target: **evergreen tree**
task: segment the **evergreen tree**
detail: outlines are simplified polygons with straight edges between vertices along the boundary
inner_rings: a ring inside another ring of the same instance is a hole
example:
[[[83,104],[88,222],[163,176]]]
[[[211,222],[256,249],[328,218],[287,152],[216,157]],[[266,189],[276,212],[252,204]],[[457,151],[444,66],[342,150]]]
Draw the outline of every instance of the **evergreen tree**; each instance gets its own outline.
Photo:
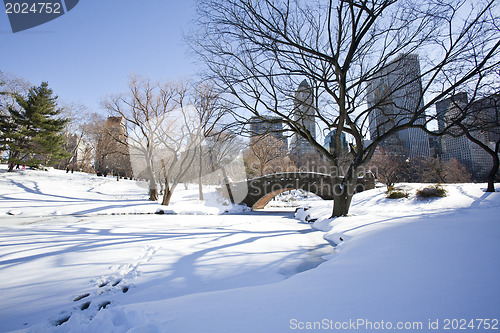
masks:
[[[35,166],[41,163],[46,165],[51,161],[56,161],[65,158],[68,154],[63,147],[64,139],[62,133],[64,127],[68,120],[59,116],[61,112],[57,107],[57,97],[52,96],[53,92],[48,86],[47,82],[43,82],[39,87],[32,87],[26,97],[16,95],[16,102],[20,108],[9,107],[9,116],[0,118],[0,144],[9,150],[9,171],[13,170],[13,165],[21,163]]]
[[[9,94],[6,88],[6,83],[4,80],[0,80],[0,116],[0,152],[2,156],[4,151],[10,149],[10,147],[13,142],[13,136],[16,132],[16,127],[13,122],[12,118],[9,114],[7,107],[7,103],[4,103],[5,99]]]

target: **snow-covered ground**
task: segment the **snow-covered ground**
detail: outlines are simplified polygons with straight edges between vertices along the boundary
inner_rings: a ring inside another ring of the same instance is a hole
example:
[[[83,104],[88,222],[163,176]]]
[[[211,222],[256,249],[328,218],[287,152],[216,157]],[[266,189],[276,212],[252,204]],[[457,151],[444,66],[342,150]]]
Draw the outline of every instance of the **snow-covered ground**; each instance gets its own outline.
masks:
[[[378,332],[401,331],[416,332],[465,331],[452,329],[461,326],[469,331],[500,331],[500,305],[500,193],[484,193],[484,184],[446,185],[449,195],[445,198],[420,200],[414,196],[414,190],[425,185],[406,185],[412,194],[409,199],[386,200],[382,187],[355,195],[350,216],[330,220],[331,202],[312,200],[307,203],[311,208],[305,213],[316,220],[312,230],[309,225],[292,218],[289,213],[249,213],[237,215],[108,215],[112,213],[152,213],[160,206],[146,201],[145,191],[132,182],[75,173],[27,171],[10,174],[0,172],[0,331],[55,332],[278,332],[311,331]],[[206,202],[198,202],[195,189],[186,190],[179,188],[171,210],[178,212],[218,213],[226,209],[212,194]],[[338,244],[334,250],[323,240],[323,236],[332,244]]]
[[[0,165],[0,216],[6,214],[27,216],[68,215],[137,214],[154,213],[162,207],[157,203],[148,201],[148,184],[144,182],[122,179],[118,180],[114,177],[98,177],[94,175],[79,172],[71,173],[61,170],[40,171],[26,170],[18,170],[14,173],[6,173],[6,165]],[[168,210],[176,213],[205,214],[221,214],[227,207],[222,200],[218,201],[215,188],[209,188],[204,202],[198,201],[197,187],[191,184],[187,191],[182,184],[175,189],[172,205]]]
[[[307,205],[312,201],[323,201],[320,197],[312,193],[301,190],[289,190],[291,191],[286,191],[280,194],[275,197],[267,204],[266,209],[270,209],[275,208],[279,209],[282,208],[295,208]]]

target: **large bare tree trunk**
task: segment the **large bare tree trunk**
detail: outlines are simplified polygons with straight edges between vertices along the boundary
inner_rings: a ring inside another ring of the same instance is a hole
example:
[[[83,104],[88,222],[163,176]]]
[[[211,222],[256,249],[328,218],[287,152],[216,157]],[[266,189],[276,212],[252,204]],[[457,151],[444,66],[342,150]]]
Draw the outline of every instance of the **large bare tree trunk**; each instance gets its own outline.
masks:
[[[342,193],[334,195],[334,205],[332,214],[331,218],[343,216],[345,216],[349,213],[350,203],[352,196],[349,197],[345,190]]]
[[[150,194],[149,200],[152,201],[157,201],[158,199],[158,191],[157,187],[156,180],[153,169],[151,151],[151,150],[148,145],[148,151],[146,157],[146,171],[149,178],[149,189],[150,187],[149,196]]]
[[[495,181],[496,175],[499,169],[500,163],[499,159],[498,154],[494,154],[492,155],[493,165],[488,175],[488,184],[486,192],[495,192]]]
[[[168,182],[168,178],[166,176],[165,179],[165,192],[163,196],[162,203],[162,205],[167,206],[169,205],[177,183],[175,182],[174,182],[171,187]]]
[[[228,178],[227,173],[224,167],[221,167],[221,170],[223,174],[223,177],[227,192],[231,203],[234,204],[235,202],[234,198],[229,181],[229,176]]]
[[[494,150],[480,140],[474,137],[468,129],[462,124],[459,124],[460,128],[464,131],[465,136],[471,141],[487,152],[492,158],[493,165],[488,175],[488,184],[486,192],[495,192],[495,188],[494,181],[495,183],[496,173],[498,172],[500,164],[498,154],[500,146],[500,141],[497,142]]]
[[[162,159],[161,161],[165,184],[165,189],[162,201],[162,205],[167,206],[170,204],[171,198],[173,194],[176,185],[175,181],[171,188],[168,181],[168,177],[164,160]]]
[[[149,191],[149,200],[152,201],[157,201],[158,199],[158,192],[157,188],[150,188]]]
[[[352,179],[345,179],[344,182],[337,181],[333,188],[334,202],[333,210],[331,218],[343,216],[347,216],[348,215],[357,179],[356,178]],[[337,180],[341,180],[338,177]]]
[[[158,192],[157,185],[155,179],[156,178],[152,175],[152,171],[151,168],[148,167],[149,179],[149,200],[152,201],[157,201],[158,199]]]
[[[171,198],[173,194],[173,189],[170,189],[168,182],[169,181],[165,181],[165,193],[162,200],[162,205],[167,206],[170,204]]]
[[[204,200],[203,190],[202,181],[202,151],[200,148],[199,161],[199,168],[198,181],[199,187],[198,185],[199,193],[199,201]]]

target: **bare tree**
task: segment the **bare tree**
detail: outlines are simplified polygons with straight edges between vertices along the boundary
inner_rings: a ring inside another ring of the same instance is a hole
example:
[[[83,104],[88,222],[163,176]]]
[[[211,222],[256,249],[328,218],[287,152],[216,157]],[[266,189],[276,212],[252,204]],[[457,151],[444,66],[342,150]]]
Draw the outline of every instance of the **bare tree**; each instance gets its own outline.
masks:
[[[400,131],[412,128],[426,129],[428,118],[426,112],[437,101],[467,86],[476,86],[499,66],[498,59],[500,36],[498,29],[498,11],[494,0],[475,1],[473,5],[466,1],[456,0],[443,2],[438,0],[408,1],[387,0],[359,1],[346,0],[309,2],[266,0],[200,0],[198,8],[200,25],[197,36],[191,40],[195,50],[207,64],[209,76],[234,104],[234,122],[244,124],[245,114],[260,116],[272,114],[281,118],[293,132],[306,140],[331,162],[334,181],[334,198],[333,217],[344,215],[348,213],[357,178],[369,161],[378,145]],[[341,146],[341,132],[349,133],[355,140],[349,151],[353,159],[344,178],[339,175],[339,151],[330,152],[321,145],[295,111],[295,89],[305,78],[316,93],[314,119],[319,126],[329,129],[336,129],[335,146]],[[368,126],[377,111],[393,108],[393,112],[386,115],[387,121],[373,133],[368,144]],[[369,84],[385,77],[391,71],[403,74],[392,84],[376,86]],[[404,67],[405,56],[420,53],[421,68]],[[412,103],[402,105],[395,102],[396,98],[410,90]],[[369,95],[376,96],[371,103],[366,103]],[[420,89],[409,89],[413,85],[418,85]]]
[[[386,185],[388,190],[390,187],[395,185],[395,183],[400,182],[404,180],[407,172],[407,163],[403,156],[391,153],[386,151],[382,148],[380,148],[373,156],[370,162],[370,169],[375,175],[378,180]]]
[[[245,155],[247,164],[254,170],[258,171],[258,176],[264,176],[268,167],[272,172],[271,164],[274,162],[285,157],[285,152],[284,143],[280,140],[276,138],[271,134],[266,134],[259,137],[254,137],[254,140],[250,144],[248,149]]]
[[[65,139],[64,148],[71,156],[58,164],[57,167],[61,169],[66,168],[74,168],[86,171],[91,171],[91,167],[93,156],[93,148],[89,141],[89,132],[92,128],[92,124],[94,117],[90,115],[87,108],[81,104],[73,104],[75,103],[62,105],[62,115],[69,120],[65,127],[64,134]]]
[[[221,102],[218,92],[213,85],[209,83],[200,84],[194,88],[194,102],[196,109],[197,121],[200,127],[201,132],[201,136],[205,139],[209,137],[216,137],[219,135],[217,126],[225,114],[227,109]],[[198,178],[199,200],[204,200],[202,176],[209,170],[203,170],[206,165],[204,161],[211,152],[207,149],[203,149],[203,146],[210,147],[203,143],[198,152]]]
[[[134,172],[138,177],[143,177],[149,181],[149,198],[152,202],[158,200],[158,176],[154,169],[160,170],[159,161],[155,160],[155,153],[161,144],[160,138],[158,136],[161,127],[166,126],[173,126],[166,123],[167,115],[178,106],[174,101],[175,90],[171,84],[162,85],[151,82],[151,80],[136,76],[130,78],[129,87],[129,92],[126,94],[108,97],[102,104],[110,113],[124,118],[128,134],[127,142],[121,142],[122,144],[131,146],[130,154],[134,159],[137,169],[141,170],[142,174]]]
[[[0,95],[0,114],[6,114],[8,107],[16,107],[16,101],[15,96],[17,95],[26,96],[32,84],[27,81],[23,79],[10,74],[5,73],[0,70],[0,88],[1,86]]]
[[[129,85],[129,93],[124,95],[111,97],[104,102],[104,107],[114,114],[124,118],[127,131],[127,143],[135,176],[146,178],[149,183],[149,190],[150,200],[154,201],[158,200],[158,182],[164,183],[164,193],[161,205],[169,205],[175,189],[193,170],[194,161],[199,154],[204,137],[204,131],[208,131],[210,122],[214,118],[209,115],[210,107],[205,105],[202,114],[197,107],[188,83],[155,83],[145,78],[136,76],[131,78]],[[206,121],[200,125],[200,119]]]
[[[157,154],[161,159],[162,173],[165,186],[165,191],[161,205],[169,205],[174,191],[178,184],[182,181],[192,168],[196,157],[199,153],[203,139],[203,128],[198,121],[199,115],[189,93],[189,88],[187,84],[179,83],[173,87],[172,101],[177,108],[165,114],[155,132],[159,143],[159,149]]]
[[[295,172],[298,170],[298,169],[293,160],[288,156],[280,156],[280,157],[276,159],[271,162],[269,167],[270,167],[272,173]]]
[[[206,137],[206,147],[208,154],[207,166],[212,171],[209,178],[216,179],[218,183],[224,185],[227,194],[232,204],[236,203],[233,192],[230,185],[231,181],[240,181],[246,179],[246,174],[244,171],[244,162],[240,155],[245,146],[238,136],[238,135],[227,130],[220,130],[216,132],[217,134]]]
[[[419,176],[419,181],[424,182],[447,183],[462,183],[471,182],[471,174],[467,171],[466,167],[453,158],[447,161],[444,161],[440,158],[429,158],[422,158],[418,163],[417,169]]]

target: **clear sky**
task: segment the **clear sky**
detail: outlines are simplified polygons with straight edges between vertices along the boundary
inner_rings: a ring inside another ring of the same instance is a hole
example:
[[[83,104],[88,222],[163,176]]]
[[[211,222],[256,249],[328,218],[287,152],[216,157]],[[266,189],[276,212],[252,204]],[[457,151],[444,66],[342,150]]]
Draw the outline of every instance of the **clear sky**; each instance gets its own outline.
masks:
[[[188,55],[188,49],[183,40],[182,33],[190,28],[195,18],[195,0],[81,0],[76,7],[61,17],[37,27],[13,34],[11,30],[3,2],[0,6],[0,71],[16,75],[36,85],[45,80],[63,102],[85,104],[90,111],[104,113],[99,104],[101,99],[106,95],[125,92],[129,75],[135,73],[148,76],[155,80],[184,79],[194,75],[196,71],[194,59]]]

